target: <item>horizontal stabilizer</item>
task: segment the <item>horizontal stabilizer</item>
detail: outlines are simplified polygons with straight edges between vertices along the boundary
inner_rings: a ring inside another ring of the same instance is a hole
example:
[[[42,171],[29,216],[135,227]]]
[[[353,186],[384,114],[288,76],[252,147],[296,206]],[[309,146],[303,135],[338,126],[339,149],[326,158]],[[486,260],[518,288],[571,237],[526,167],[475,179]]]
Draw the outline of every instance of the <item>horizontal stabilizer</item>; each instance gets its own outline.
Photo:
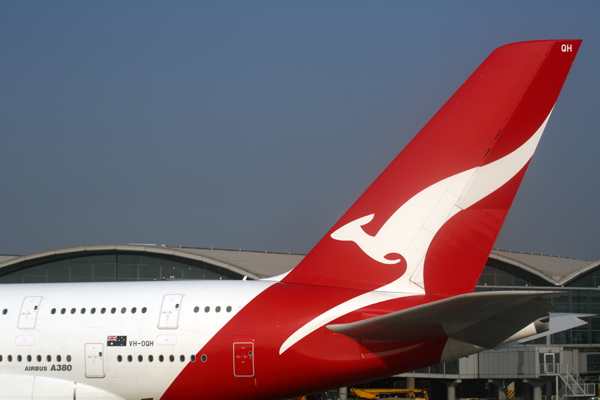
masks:
[[[490,349],[495,347],[552,309],[552,305],[541,298],[561,296],[563,293],[551,292],[490,292],[470,293],[441,300],[404,310],[352,323],[328,325],[327,329],[352,337],[371,340],[395,341],[418,340],[446,337]]]

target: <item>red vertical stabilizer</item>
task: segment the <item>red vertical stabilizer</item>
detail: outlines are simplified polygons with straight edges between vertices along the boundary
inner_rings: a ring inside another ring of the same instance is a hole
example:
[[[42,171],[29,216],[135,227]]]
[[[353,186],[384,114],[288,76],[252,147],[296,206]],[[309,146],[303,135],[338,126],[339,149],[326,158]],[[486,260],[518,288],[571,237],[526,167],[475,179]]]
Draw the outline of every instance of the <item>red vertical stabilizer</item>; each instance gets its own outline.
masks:
[[[495,50],[435,115],[295,269],[281,281],[373,290],[450,295],[472,292],[496,238],[579,48],[581,40],[549,40],[510,44]]]

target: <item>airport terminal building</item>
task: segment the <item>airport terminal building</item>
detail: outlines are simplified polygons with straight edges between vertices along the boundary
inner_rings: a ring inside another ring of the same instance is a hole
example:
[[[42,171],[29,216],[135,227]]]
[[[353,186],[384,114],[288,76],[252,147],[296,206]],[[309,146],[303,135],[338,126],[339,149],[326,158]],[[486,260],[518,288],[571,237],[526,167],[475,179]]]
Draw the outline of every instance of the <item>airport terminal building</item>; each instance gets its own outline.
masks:
[[[492,250],[475,291],[512,290],[538,290],[564,292],[562,296],[549,299],[555,307],[553,313],[596,314],[582,318],[589,323],[574,329],[506,348],[483,352],[450,363],[442,364],[363,385],[363,387],[414,387],[428,389],[430,399],[479,398],[517,398],[539,400],[544,396],[558,400],[578,397],[584,399],[596,396],[598,389],[597,381],[600,374],[600,273],[600,260],[592,262],[560,257]],[[175,247],[139,244],[115,244],[84,246],[53,250],[24,256],[0,255],[0,284],[17,283],[116,281],[191,279],[261,279],[281,274],[290,270],[302,260],[304,255],[261,252]],[[338,397],[346,397],[342,390]]]

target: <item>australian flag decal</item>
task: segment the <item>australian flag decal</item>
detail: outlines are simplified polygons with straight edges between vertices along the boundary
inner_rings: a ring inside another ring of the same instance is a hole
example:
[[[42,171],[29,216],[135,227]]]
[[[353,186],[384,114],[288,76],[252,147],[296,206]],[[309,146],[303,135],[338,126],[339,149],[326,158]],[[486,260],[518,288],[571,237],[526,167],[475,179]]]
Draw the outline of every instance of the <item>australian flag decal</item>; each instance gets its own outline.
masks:
[[[127,338],[127,336],[107,336],[107,346],[115,347],[118,346],[126,346]]]

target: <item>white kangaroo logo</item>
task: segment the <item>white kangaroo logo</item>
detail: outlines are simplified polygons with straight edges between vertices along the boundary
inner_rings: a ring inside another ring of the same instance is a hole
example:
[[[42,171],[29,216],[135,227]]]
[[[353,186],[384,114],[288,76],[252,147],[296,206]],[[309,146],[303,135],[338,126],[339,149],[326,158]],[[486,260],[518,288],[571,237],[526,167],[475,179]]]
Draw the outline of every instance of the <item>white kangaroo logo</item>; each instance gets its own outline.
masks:
[[[484,166],[476,167],[441,180],[418,193],[401,206],[385,223],[374,236],[368,234],[361,228],[373,219],[374,214],[366,215],[343,226],[331,234],[332,239],[343,241],[353,241],[372,259],[383,264],[395,264],[400,262],[399,254],[407,260],[407,271],[412,275],[424,257],[434,236],[445,223],[458,212],[467,208],[499,189],[519,172],[531,158],[540,139],[550,114],[531,138],[520,147],[503,158]]]
[[[408,248],[418,234],[420,230],[425,229],[435,234],[447,219],[459,195],[453,193],[457,188],[465,186],[476,169],[471,169],[438,182],[421,191],[405,203],[391,216],[374,236],[365,233],[362,227],[372,221],[374,214],[368,215],[350,222],[332,233],[331,238],[341,241],[353,241],[372,259],[383,264],[395,264],[401,261],[399,255],[403,255],[406,260]]]

